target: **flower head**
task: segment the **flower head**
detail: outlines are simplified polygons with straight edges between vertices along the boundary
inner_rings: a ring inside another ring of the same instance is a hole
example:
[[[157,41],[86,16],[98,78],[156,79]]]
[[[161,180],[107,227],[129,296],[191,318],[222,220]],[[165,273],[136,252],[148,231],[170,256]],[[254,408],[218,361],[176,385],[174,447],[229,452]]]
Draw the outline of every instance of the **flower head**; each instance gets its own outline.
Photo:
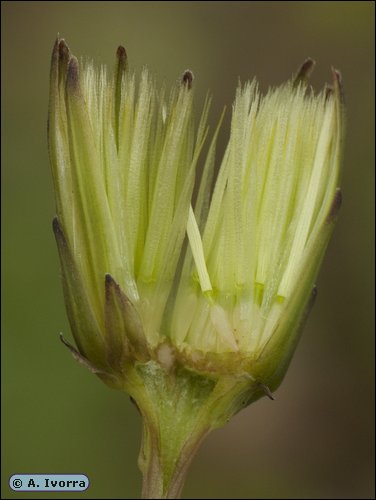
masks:
[[[188,70],[166,99],[164,90],[159,90],[146,69],[139,78],[128,70],[126,51],[119,47],[114,75],[109,75],[105,67],[96,70],[91,62],[80,65],[63,40],[58,39],[52,55],[49,125],[50,156],[55,185],[57,212],[54,228],[60,253],[67,310],[80,356],[111,385],[123,378],[126,364],[156,359],[165,366],[180,363],[200,372],[245,374],[267,386],[277,386],[291,356],[304,315],[314,293],[314,281],[340,205],[338,182],[342,136],[342,112],[340,74],[333,69],[333,87],[315,95],[306,85],[305,78],[313,67],[313,61],[307,59],[296,78],[262,96],[255,81],[238,87],[232,113],[230,138],[211,194],[214,171],[215,144],[219,126],[215,132],[205,159],[194,210],[192,200],[196,166],[208,131],[206,123],[210,101],[206,100],[197,131],[193,119],[192,73]],[[185,252],[184,237],[187,232],[189,244]]]
[[[207,97],[197,128],[193,118],[193,75],[188,69],[167,97],[145,69],[138,78],[128,67],[125,49],[119,46],[115,71],[110,75],[104,66],[97,70],[92,63],[78,63],[63,40],[57,39],[52,56],[49,119],[49,150],[55,189],[57,214],[53,224],[60,256],[66,306],[77,349],[62,339],[76,357],[109,385],[127,391],[136,402],[144,419],[144,441],[139,463],[144,475],[144,498],[178,498],[187,466],[202,437],[250,402],[275,389],[282,380],[315,294],[314,282],[341,203],[338,185],[343,128],[341,80],[339,72],[333,69],[333,86],[316,95],[305,83],[314,63],[307,59],[294,79],[262,96],[255,82],[239,85],[233,106],[230,136],[216,179],[214,174],[216,141],[222,118],[211,139],[205,156],[201,153],[208,134],[207,119],[211,100]],[[203,167],[197,182],[196,169],[199,159]],[[193,196],[195,181],[198,195]]]

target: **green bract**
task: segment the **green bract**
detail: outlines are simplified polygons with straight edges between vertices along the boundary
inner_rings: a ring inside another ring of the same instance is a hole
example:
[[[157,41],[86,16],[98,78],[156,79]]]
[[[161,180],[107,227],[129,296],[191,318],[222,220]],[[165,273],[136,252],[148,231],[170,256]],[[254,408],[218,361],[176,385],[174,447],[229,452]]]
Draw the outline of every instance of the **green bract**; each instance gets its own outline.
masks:
[[[144,447],[139,461],[145,477],[144,496],[154,498],[173,497],[179,494],[187,464],[202,437],[250,402],[276,388],[281,381],[296,344],[299,333],[315,294],[314,281],[340,206],[341,198],[338,183],[343,128],[340,74],[333,69],[333,86],[316,95],[305,84],[314,62],[308,59],[294,79],[262,96],[255,81],[238,87],[233,107],[230,136],[212,192],[218,125],[203,156],[202,149],[208,135],[207,118],[211,99],[206,99],[197,128],[193,118],[192,72],[187,71],[168,95],[158,88],[146,69],[138,77],[128,69],[125,49],[119,47],[114,74],[88,63],[79,65],[63,40],[57,39],[52,56],[49,125],[49,146],[56,198],[57,216],[53,223],[61,261],[66,307],[78,351],[65,341],[77,359],[85,364],[109,385],[129,392],[144,417]],[[201,174],[196,176],[198,161],[202,164]],[[198,195],[193,197],[195,181]]]

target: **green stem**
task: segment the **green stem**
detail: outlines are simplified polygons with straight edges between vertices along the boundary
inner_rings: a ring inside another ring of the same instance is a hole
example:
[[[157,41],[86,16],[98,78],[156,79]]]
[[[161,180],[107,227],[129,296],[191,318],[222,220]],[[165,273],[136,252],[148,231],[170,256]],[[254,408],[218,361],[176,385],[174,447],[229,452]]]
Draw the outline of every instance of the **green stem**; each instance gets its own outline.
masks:
[[[200,375],[180,367],[167,370],[154,360],[136,367],[132,377],[134,382],[138,379],[137,388],[132,395],[137,404],[143,419],[143,437],[139,460],[139,466],[143,475],[143,483],[142,498],[149,499],[180,498],[181,493],[190,463],[206,435],[214,428],[222,426],[231,416],[248,403],[252,389],[248,380]],[[133,383],[133,389],[137,386]]]
[[[148,425],[144,423],[143,438],[143,442],[139,460],[139,464],[143,474],[142,499],[179,499],[184,485],[189,466],[202,441],[208,432],[204,433],[200,436],[189,436],[182,448],[174,453],[168,443],[163,442],[155,438],[157,431],[148,429]],[[171,442],[175,439],[171,436]]]

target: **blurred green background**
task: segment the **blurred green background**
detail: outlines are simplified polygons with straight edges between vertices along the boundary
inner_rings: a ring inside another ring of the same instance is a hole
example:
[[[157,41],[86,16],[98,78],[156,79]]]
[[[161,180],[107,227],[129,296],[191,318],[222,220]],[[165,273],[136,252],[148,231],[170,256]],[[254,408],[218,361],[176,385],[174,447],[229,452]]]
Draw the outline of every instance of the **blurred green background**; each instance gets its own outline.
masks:
[[[2,319],[3,415],[2,444],[2,498],[31,498],[39,495],[10,491],[7,478],[14,473],[87,473],[92,485],[80,498],[138,498],[142,479],[136,465],[141,429],[137,413],[125,395],[109,389],[73,360],[58,340],[59,331],[70,337],[60,284],[58,259],[51,227],[54,204],[46,141],[46,127],[50,54],[57,32],[66,39],[74,54],[91,56],[100,62],[112,64],[118,44],[125,44],[133,67],[149,66],[160,82],[173,83],[186,67],[194,70],[197,100],[201,102],[208,88],[215,95],[211,118],[213,127],[224,104],[231,105],[237,80],[258,77],[262,89],[284,82],[308,55],[318,62],[311,84],[318,88],[331,79],[331,64],[342,70],[347,100],[347,137],[342,185],[344,200],[341,216],[319,277],[317,301],[289,371],[273,402],[265,398],[237,415],[226,427],[210,434],[192,465],[183,496],[190,498],[374,498],[374,389],[373,378],[374,356],[373,206],[374,194],[374,2],[102,2],[2,2],[2,272],[3,300]],[[77,498],[77,494],[45,493],[43,498]],[[228,131],[229,113],[221,138],[223,142]]]

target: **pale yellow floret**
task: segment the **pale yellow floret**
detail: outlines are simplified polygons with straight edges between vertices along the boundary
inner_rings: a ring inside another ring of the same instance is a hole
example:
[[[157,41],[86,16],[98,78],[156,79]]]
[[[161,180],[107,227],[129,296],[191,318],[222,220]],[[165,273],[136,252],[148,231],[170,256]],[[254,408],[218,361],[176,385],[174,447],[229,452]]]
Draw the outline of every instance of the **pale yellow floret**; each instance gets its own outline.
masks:
[[[210,280],[206,266],[202,242],[200,234],[194,214],[192,207],[190,206],[189,212],[189,216],[187,226],[187,233],[190,245],[190,246],[198,273],[202,292],[207,292],[212,290],[212,288]]]

